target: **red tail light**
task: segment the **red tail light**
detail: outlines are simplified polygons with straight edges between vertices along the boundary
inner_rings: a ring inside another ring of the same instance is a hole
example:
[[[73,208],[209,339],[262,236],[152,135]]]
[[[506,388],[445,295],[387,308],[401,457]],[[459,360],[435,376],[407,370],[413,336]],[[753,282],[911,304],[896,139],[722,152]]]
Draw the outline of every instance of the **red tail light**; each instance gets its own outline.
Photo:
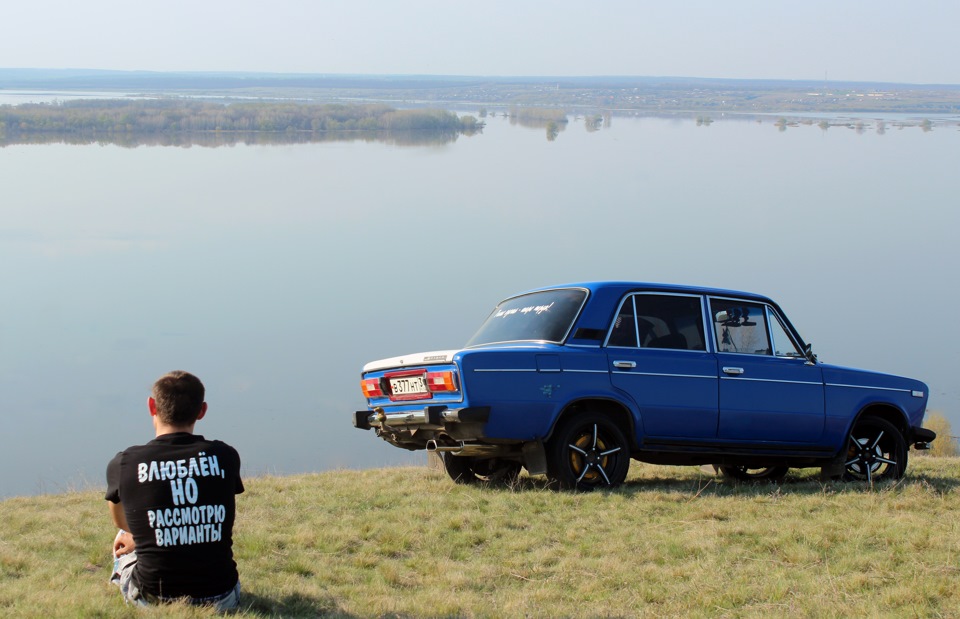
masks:
[[[428,387],[432,393],[445,392],[455,392],[459,389],[456,372],[451,371],[444,371],[440,372],[427,372],[427,381]]]
[[[370,399],[384,396],[379,379],[361,379],[361,388],[366,398]]]

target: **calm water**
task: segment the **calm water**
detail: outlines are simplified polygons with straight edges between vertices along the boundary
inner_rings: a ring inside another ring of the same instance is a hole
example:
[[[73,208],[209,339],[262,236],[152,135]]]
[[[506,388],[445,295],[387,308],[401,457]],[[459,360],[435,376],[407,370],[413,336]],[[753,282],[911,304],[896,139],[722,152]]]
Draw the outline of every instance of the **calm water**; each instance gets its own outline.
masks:
[[[149,439],[152,430],[145,403],[153,379],[177,367],[195,372],[207,383],[210,412],[197,431],[232,442],[242,453],[246,476],[423,462],[423,455],[399,451],[350,426],[350,412],[364,405],[357,385],[361,365],[375,358],[463,344],[499,298],[530,287],[587,279],[619,278],[701,284],[757,291],[775,297],[823,360],[915,376],[931,384],[931,406],[960,424],[960,396],[956,384],[960,336],[948,314],[960,301],[955,272],[960,263],[955,181],[960,133],[956,125],[876,131],[799,126],[780,131],[769,121],[724,120],[700,127],[692,120],[614,118],[609,127],[591,133],[575,121],[551,143],[543,130],[520,127],[496,117],[481,134],[440,146],[405,146],[359,141],[300,145],[203,148],[40,145],[0,147],[0,405],[5,443],[0,455],[0,497],[102,485],[104,464],[119,448]]]

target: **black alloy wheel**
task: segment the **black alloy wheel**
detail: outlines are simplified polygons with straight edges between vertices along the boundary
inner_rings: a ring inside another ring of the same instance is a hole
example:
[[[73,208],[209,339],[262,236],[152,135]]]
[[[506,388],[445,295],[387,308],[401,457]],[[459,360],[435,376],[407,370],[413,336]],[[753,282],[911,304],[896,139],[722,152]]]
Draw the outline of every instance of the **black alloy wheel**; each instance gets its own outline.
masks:
[[[865,417],[858,421],[848,438],[845,466],[844,481],[865,481],[871,484],[879,481],[900,479],[907,468],[908,448],[904,437],[892,423],[878,417]]]
[[[626,477],[630,461],[629,444],[623,431],[606,416],[594,413],[572,416],[559,428],[550,444],[549,465],[551,479],[562,489],[591,490],[599,488],[613,488],[622,484]]]

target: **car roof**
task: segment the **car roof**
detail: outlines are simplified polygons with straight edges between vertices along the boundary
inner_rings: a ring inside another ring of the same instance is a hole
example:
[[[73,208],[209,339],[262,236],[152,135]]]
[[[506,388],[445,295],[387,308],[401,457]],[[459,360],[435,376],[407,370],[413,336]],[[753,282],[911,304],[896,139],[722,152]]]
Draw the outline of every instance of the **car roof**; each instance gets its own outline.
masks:
[[[623,296],[632,292],[654,292],[725,297],[730,297],[769,304],[783,313],[775,302],[766,296],[741,291],[699,286],[629,281],[591,281],[556,285],[534,289],[509,297],[514,298],[527,294],[558,289],[584,289],[588,291],[588,301],[581,312],[566,343],[595,344],[594,339],[598,333],[605,333]]]
[[[763,295],[749,292],[701,286],[632,281],[590,281],[555,285],[536,288],[510,297],[542,291],[567,288],[582,288],[588,290],[591,294],[606,293],[602,296],[613,293],[619,296],[627,292],[643,290],[647,291],[718,296],[731,296],[759,301],[776,305],[771,299]]]

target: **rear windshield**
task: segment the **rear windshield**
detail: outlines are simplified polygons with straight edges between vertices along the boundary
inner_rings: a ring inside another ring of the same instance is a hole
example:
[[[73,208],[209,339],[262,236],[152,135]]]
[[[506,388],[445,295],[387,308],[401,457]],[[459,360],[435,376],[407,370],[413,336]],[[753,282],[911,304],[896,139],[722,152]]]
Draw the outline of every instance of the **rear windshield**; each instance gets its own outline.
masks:
[[[499,304],[473,337],[467,344],[467,347],[499,342],[534,340],[539,341],[560,342],[565,338],[586,298],[587,292],[581,289],[560,289],[533,293],[509,299]]]

